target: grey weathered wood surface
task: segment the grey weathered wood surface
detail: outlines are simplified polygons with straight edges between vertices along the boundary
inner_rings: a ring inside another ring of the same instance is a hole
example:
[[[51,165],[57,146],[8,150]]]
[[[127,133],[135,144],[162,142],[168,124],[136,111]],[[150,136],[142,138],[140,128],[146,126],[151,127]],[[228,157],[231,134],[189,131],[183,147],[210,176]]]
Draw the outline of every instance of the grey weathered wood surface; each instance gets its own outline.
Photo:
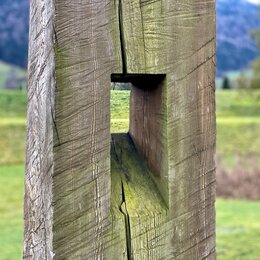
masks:
[[[26,167],[24,210],[24,222],[25,226],[24,235],[24,259],[52,259],[53,222],[52,192],[53,178],[53,119],[55,116],[55,104],[54,100],[55,92],[55,64],[53,38],[54,33],[53,29],[54,17],[54,5],[52,0],[42,1],[35,1],[31,1],[30,20],[29,63],[28,74],[29,78],[28,97],[27,130],[27,144]]]
[[[214,161],[215,145],[215,101],[214,91],[215,69],[215,1],[187,0],[180,1],[166,0],[122,0],[121,20],[124,37],[125,61],[122,57],[122,45],[120,40],[118,0],[55,0],[31,0],[30,28],[27,151],[25,187],[25,206],[24,259],[211,259],[215,259],[215,165]],[[117,161],[114,152],[110,152],[110,77],[112,73],[122,73],[124,63],[128,73],[166,74],[166,78],[153,93],[133,88],[131,99],[130,135],[138,151],[127,154],[132,148],[126,137],[120,135],[114,151],[122,150]],[[128,210],[131,232],[131,241],[127,241],[125,216],[120,210]],[[118,178],[123,165],[133,178]],[[150,176],[146,175],[137,178],[136,172],[149,172]],[[125,200],[122,204],[122,183],[124,188]],[[145,160],[138,165],[139,155]],[[132,250],[129,254],[129,242]]]

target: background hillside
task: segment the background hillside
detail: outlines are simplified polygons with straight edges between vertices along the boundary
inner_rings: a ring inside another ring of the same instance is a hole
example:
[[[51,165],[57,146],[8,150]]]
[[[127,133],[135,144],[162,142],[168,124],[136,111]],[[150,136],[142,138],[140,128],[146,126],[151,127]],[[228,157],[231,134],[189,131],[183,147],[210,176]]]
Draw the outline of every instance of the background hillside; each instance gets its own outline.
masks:
[[[218,76],[220,76],[227,71],[240,70],[244,68],[255,58],[258,53],[257,48],[253,40],[250,36],[249,32],[253,29],[260,26],[260,13],[257,6],[249,3],[245,0],[217,0],[217,66]],[[27,51],[29,4],[29,0],[0,0],[0,60],[9,63],[23,67],[26,67],[27,59]]]
[[[259,7],[250,3],[245,0],[217,0],[217,67],[218,75],[220,75],[227,71],[244,69],[259,54],[255,42],[250,35],[250,32],[254,29],[260,26],[260,14]]]
[[[1,0],[0,3],[0,60],[25,68],[27,63],[27,55],[28,33],[28,28],[29,6],[29,0]]]

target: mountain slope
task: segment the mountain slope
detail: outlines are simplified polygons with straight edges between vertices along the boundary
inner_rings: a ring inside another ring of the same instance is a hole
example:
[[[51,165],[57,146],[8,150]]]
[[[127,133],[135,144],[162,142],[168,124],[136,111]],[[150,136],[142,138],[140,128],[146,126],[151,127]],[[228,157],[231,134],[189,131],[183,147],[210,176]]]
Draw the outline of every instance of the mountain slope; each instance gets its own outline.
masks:
[[[256,56],[259,52],[255,43],[250,34],[250,32],[255,28],[260,27],[260,13],[257,6],[250,3],[244,0],[217,0],[217,64],[218,74],[221,74],[229,70],[239,70],[245,68]]]
[[[26,67],[27,61],[27,55],[28,33],[28,28],[29,6],[29,0],[1,0],[0,3],[0,60],[17,65],[21,67]]]

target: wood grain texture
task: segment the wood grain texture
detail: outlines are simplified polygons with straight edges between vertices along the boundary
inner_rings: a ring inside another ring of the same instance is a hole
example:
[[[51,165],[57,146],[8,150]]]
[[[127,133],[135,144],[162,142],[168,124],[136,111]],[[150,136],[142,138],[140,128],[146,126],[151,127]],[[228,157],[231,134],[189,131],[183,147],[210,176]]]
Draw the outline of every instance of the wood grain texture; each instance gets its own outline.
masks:
[[[105,234],[108,228],[109,222],[110,188],[110,101],[110,80],[113,50],[109,48],[111,40],[109,30],[108,1],[67,1],[61,0],[56,2],[55,25],[57,40],[55,48],[56,52],[56,122],[59,139],[55,140],[54,151],[53,200],[54,209],[53,244],[54,251],[57,256],[56,259],[104,259],[106,245]]]
[[[53,160],[53,119],[55,115],[54,104],[54,96],[55,80],[54,75],[55,71],[53,39],[54,34],[53,29],[54,5],[52,0],[40,1],[32,0],[30,14],[30,32],[29,57],[28,75],[29,73],[28,92],[27,136],[26,168],[25,185],[24,212],[24,222],[25,226],[24,235],[24,244],[23,259],[52,259],[53,255],[53,245],[52,247],[53,234],[52,229],[53,223],[52,196],[53,198],[52,186]]]
[[[132,88],[130,102],[130,123],[129,132],[144,161],[145,161],[149,168],[153,179],[161,193],[167,205],[169,205],[168,175],[168,158],[167,135],[167,125],[166,94],[166,86],[165,81],[161,81],[157,87],[149,90],[144,90],[132,85]]]
[[[132,89],[130,134],[133,144],[124,136],[116,136],[117,144],[110,154],[110,74],[123,72],[122,45],[120,41],[119,0],[54,0],[32,1],[31,3],[31,11],[28,106],[27,156],[25,187],[25,222],[24,259],[202,259],[215,259],[215,164],[214,160],[215,148],[215,1],[197,0],[174,1],[170,0],[121,0],[121,19],[124,37],[125,59],[128,73],[139,74],[167,74],[162,86],[152,91],[136,88]]]
[[[111,157],[112,199],[111,206],[113,233],[121,229],[120,238],[114,239],[117,245],[113,247],[111,251],[116,250],[116,254],[109,254],[110,259],[148,259],[160,259],[164,252],[163,242],[166,242],[161,238],[165,238],[164,233],[164,225],[166,221],[168,209],[157,187],[150,176],[149,170],[136,148],[129,134],[112,134],[111,147]],[[129,218],[131,234],[127,237],[125,233],[125,225],[122,225],[121,221],[123,213],[119,210],[123,203],[125,207]],[[131,258],[127,258],[126,249],[126,241],[130,239],[131,247]]]

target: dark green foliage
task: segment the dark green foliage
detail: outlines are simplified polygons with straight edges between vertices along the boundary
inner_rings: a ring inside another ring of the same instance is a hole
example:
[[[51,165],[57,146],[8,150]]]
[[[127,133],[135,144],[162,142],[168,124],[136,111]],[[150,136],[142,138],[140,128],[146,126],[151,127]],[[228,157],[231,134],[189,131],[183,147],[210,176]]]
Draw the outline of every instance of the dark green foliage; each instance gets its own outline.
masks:
[[[255,39],[258,46],[260,46],[260,29],[255,29],[257,30],[253,30],[251,34],[252,34],[253,38]]]
[[[253,62],[252,66],[253,74],[253,76],[250,83],[250,89],[260,89],[260,58],[258,58]],[[260,34],[259,36],[260,39]],[[258,32],[260,33],[260,31]]]
[[[251,90],[260,89],[260,57],[258,57],[252,62],[251,67],[253,75],[252,76],[250,79],[246,78],[243,74],[240,76],[237,82],[240,89],[244,89]],[[255,40],[257,44],[259,49],[260,49],[260,29],[255,29],[257,30],[252,31],[252,35]]]
[[[245,73],[241,73],[241,74],[237,80],[237,82],[238,88],[243,90],[248,89],[249,83],[250,83],[250,79],[243,74]]]
[[[226,90],[231,89],[230,81],[229,81],[228,77],[224,77],[223,82],[222,89]]]
[[[260,57],[259,57],[255,59],[251,66],[252,67],[253,75],[249,85],[250,90],[251,89],[260,89]],[[252,32],[252,34],[256,41],[259,48],[260,50],[260,27]]]

